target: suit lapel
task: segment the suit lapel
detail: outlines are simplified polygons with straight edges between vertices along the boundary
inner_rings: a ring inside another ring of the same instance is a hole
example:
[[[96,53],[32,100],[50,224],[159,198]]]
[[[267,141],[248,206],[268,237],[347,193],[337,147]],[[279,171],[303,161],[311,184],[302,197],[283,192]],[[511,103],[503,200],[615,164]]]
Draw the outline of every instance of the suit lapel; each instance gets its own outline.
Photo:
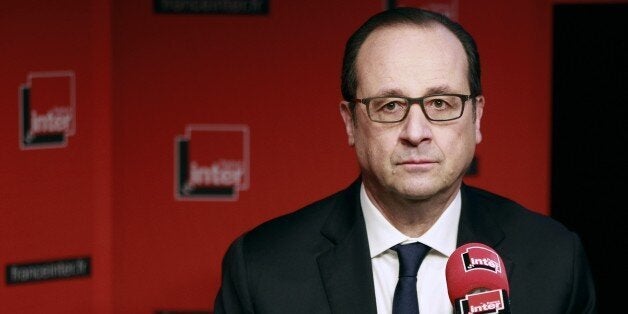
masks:
[[[318,256],[317,260],[322,280],[332,313],[376,313],[375,295],[372,274],[372,269],[365,224],[359,201],[359,194],[360,182],[356,181],[350,188],[341,195],[333,205],[333,209],[321,231],[322,235],[332,244],[331,248]]]
[[[500,243],[504,240],[505,236],[500,224],[496,220],[491,211],[488,207],[491,206],[484,198],[478,197],[477,193],[463,184],[461,191],[462,195],[462,202],[461,215],[458,232],[457,247],[470,242],[477,242],[485,244],[495,249],[499,254],[503,261],[508,273],[508,277],[511,277],[514,264],[509,256],[505,255],[500,249]]]

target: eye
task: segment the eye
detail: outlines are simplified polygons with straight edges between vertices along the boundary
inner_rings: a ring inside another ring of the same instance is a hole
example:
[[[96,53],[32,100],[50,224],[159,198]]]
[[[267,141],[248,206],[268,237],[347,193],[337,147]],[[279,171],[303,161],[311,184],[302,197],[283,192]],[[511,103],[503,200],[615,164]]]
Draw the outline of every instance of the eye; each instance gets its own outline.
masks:
[[[397,101],[392,101],[383,105],[381,109],[387,111],[395,111],[402,107],[400,103]]]
[[[446,105],[446,102],[441,99],[436,99],[432,102],[432,106],[438,108],[442,107]]]
[[[392,113],[403,112],[407,105],[404,99],[395,98],[391,98],[385,97],[387,98],[377,98],[373,100],[371,104],[371,108],[373,112],[378,112],[388,114]]]
[[[452,104],[444,98],[431,98],[425,100],[425,106],[435,110],[447,110],[452,108]]]

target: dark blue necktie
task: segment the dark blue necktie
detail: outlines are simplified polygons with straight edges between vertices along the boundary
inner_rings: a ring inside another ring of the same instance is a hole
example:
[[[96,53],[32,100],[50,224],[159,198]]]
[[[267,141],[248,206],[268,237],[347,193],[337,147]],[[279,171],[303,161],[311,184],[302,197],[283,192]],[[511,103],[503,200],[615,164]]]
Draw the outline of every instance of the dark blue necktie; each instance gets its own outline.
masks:
[[[409,244],[404,245],[398,244],[391,248],[398,253],[399,265],[399,279],[395,289],[392,310],[393,314],[419,314],[417,291],[416,287],[417,283],[417,273],[421,263],[430,248],[419,242]]]

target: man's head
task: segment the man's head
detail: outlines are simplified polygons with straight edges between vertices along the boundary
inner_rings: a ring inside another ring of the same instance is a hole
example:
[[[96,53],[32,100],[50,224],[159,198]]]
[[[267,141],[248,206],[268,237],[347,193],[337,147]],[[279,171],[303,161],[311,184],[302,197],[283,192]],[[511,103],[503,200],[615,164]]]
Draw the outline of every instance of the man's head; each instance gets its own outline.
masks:
[[[477,96],[482,94],[481,79],[481,71],[479,55],[474,39],[461,25],[438,13],[414,8],[396,8],[394,9],[381,12],[373,16],[369,19],[357,30],[353,34],[348,40],[345,47],[341,77],[341,92],[344,100],[351,101],[356,98],[356,90],[358,83],[355,62],[360,48],[368,36],[377,29],[400,24],[423,26],[438,24],[442,25],[450,31],[456,36],[463,46],[466,54],[468,65],[468,77],[471,96]]]
[[[480,124],[483,111],[484,99],[481,95],[479,61],[473,40],[460,26],[440,15],[415,9],[403,8],[383,12],[370,19],[348,41],[345,54],[342,91],[345,101],[341,102],[341,111],[350,145],[355,147],[366,190],[379,201],[386,197],[395,197],[410,200],[424,200],[439,194],[451,194],[458,187],[475,153],[475,145],[481,141]],[[415,102],[408,104],[401,102],[378,103],[368,100],[375,97],[415,98]],[[440,96],[424,100],[423,96],[454,94],[462,96]],[[406,115],[395,114],[398,110]],[[442,110],[451,111],[443,115]]]

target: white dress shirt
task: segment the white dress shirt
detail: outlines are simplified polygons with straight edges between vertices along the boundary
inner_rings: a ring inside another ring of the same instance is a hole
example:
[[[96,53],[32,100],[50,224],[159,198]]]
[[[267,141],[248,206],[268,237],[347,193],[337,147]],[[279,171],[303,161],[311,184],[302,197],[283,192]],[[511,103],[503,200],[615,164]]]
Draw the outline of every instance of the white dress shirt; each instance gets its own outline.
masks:
[[[445,269],[448,258],[456,248],[457,231],[461,208],[461,199],[459,190],[454,200],[427,232],[418,238],[411,238],[404,235],[391,224],[376,207],[369,198],[362,183],[360,195],[361,205],[365,220],[373,272],[377,309],[379,314],[392,314],[392,303],[399,270],[397,253],[389,248],[400,243],[410,243],[419,241],[431,247],[422,263],[418,272],[417,288],[420,313],[431,314],[453,314],[453,307],[449,300],[445,275]]]

